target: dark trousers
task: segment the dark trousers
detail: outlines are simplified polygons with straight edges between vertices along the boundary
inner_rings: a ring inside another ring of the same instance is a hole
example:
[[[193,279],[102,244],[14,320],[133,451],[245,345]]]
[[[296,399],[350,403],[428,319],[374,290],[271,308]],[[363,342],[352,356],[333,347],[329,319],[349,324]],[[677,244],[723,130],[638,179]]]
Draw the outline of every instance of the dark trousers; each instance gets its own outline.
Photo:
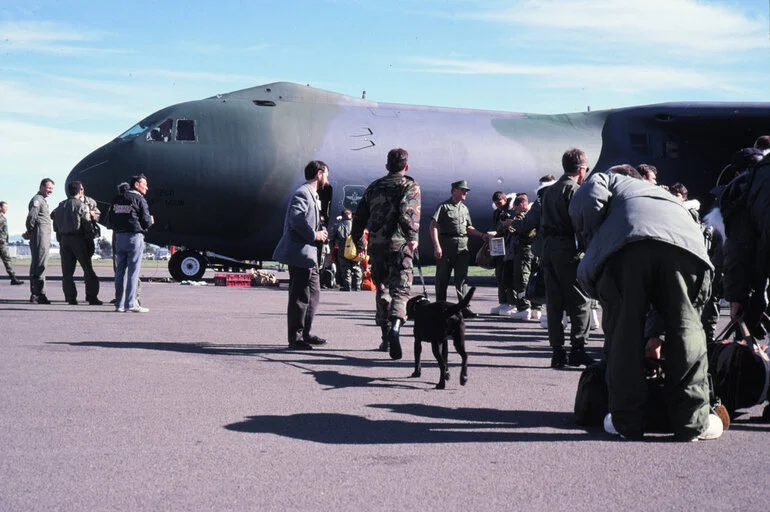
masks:
[[[608,259],[597,283],[596,290],[604,310],[605,350],[607,357],[607,380],[609,395],[609,409],[613,416],[613,424],[620,433],[632,437],[643,433],[644,418],[643,413],[647,392],[644,370],[644,354],[645,344],[644,329],[647,312],[651,306],[661,315],[665,329],[664,345],[667,407],[674,433],[685,440],[699,435],[705,429],[709,408],[708,365],[705,336],[700,318],[702,306],[709,294],[711,273],[705,263],[690,253],[671,244],[650,240],[630,243]]]
[[[288,340],[290,344],[309,338],[313,320],[320,298],[320,281],[317,267],[305,268],[289,266],[289,294],[287,312]]]
[[[91,300],[97,299],[100,287],[99,280],[93,269],[91,258],[89,252],[87,240],[81,235],[62,235],[60,245],[60,253],[62,273],[62,284],[65,300],[77,300],[77,290],[74,281],[74,273],[76,266],[78,262],[83,270],[85,283],[86,299]]]
[[[512,287],[515,296],[517,311],[521,311],[530,308],[531,304],[526,298],[526,289],[532,269],[532,255],[531,246],[522,244],[518,244],[515,249],[512,269],[513,267]]]
[[[495,273],[498,289],[498,302],[501,304],[508,304],[513,305],[515,301],[515,297],[512,286],[514,273],[513,269],[514,263],[513,259],[505,260],[503,256],[495,258]]]
[[[589,336],[590,320],[590,301],[580,288],[577,281],[577,272],[578,260],[574,250],[567,250],[555,248],[544,253],[543,263],[544,277],[546,289],[546,306],[549,341],[552,348],[562,348],[564,344],[564,331],[562,323],[562,314],[565,310],[570,318],[571,323],[570,342],[572,348],[583,348]]]

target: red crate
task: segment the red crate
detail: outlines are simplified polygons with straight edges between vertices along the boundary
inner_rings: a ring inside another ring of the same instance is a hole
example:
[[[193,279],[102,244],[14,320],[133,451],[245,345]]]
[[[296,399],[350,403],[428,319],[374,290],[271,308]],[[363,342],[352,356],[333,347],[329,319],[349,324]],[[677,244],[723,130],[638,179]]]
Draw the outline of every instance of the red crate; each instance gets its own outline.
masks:
[[[251,274],[245,273],[215,273],[214,280],[215,286],[240,287],[251,287]]]

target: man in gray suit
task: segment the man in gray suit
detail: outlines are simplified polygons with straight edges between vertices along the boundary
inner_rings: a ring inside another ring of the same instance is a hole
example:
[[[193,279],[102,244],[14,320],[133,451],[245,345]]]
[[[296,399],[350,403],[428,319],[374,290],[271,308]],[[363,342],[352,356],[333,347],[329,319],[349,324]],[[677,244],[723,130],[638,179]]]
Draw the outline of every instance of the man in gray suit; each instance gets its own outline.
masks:
[[[310,350],[315,345],[325,345],[327,340],[310,334],[313,319],[320,297],[320,283],[318,269],[318,251],[317,244],[326,242],[328,233],[321,223],[319,191],[329,185],[329,168],[324,162],[316,160],[308,163],[304,171],[306,183],[297,189],[291,200],[286,212],[283,234],[273,253],[273,259],[289,266],[289,296],[287,314],[289,348],[295,350]]]

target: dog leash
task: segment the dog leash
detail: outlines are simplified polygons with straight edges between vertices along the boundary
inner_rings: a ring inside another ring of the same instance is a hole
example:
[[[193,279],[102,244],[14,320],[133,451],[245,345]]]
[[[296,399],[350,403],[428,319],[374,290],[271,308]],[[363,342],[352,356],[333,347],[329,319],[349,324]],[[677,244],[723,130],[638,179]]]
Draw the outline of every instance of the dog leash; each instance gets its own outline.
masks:
[[[413,256],[413,260],[416,262],[420,279],[423,289],[423,295],[428,299],[428,295],[425,283],[418,250],[415,250]]]

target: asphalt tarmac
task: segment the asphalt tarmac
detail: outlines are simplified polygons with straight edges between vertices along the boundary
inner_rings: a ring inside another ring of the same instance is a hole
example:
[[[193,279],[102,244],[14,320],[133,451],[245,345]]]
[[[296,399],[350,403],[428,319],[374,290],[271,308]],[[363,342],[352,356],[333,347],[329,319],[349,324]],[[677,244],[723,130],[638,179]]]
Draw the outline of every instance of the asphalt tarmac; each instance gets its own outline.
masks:
[[[309,352],[286,351],[286,288],[235,288],[144,282],[141,303],[151,309],[147,314],[115,313],[111,306],[66,305],[59,280],[48,283],[52,306],[28,304],[28,286],[11,286],[4,278],[0,282],[0,511],[168,510],[404,510],[427,511],[480,510],[656,510],[770,510],[768,424],[760,422],[761,406],[750,409],[719,440],[680,444],[658,434],[635,443],[576,426],[572,411],[580,369],[552,370],[546,334],[539,324],[486,316],[468,321],[469,382],[460,387],[458,357],[450,347],[452,377],[444,391],[434,390],[439,371],[428,346],[424,346],[422,378],[411,378],[413,355],[410,323],[402,329],[405,358],[395,362],[376,350],[380,333],[373,321],[374,292],[323,291],[313,333],[329,339],[329,345]],[[482,314],[496,304],[496,289],[486,286],[478,288],[471,307]],[[598,357],[603,337],[595,331],[588,351]],[[101,299],[109,299],[114,287],[103,279]]]

